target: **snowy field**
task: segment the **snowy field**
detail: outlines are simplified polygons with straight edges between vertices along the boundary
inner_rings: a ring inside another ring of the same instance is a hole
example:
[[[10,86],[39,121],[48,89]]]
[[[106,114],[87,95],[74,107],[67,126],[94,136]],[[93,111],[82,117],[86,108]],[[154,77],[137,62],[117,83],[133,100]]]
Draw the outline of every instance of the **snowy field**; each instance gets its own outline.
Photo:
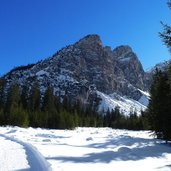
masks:
[[[15,127],[0,127],[0,171],[9,171],[13,170],[18,171],[25,171],[29,170],[36,171],[46,171],[50,170],[59,171],[112,171],[145,171],[143,170],[152,171],[171,171],[171,146],[164,144],[164,142],[154,139],[149,131],[137,131],[115,130],[108,128],[78,128],[74,130],[54,130],[36,129],[30,128],[26,129]]]

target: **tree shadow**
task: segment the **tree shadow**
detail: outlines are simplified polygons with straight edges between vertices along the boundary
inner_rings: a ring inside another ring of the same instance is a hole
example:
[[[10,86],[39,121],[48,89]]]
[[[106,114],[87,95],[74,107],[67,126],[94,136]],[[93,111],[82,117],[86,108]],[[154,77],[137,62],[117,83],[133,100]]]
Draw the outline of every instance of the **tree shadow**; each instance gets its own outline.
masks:
[[[109,138],[105,141],[107,142],[97,143],[93,143],[88,145],[88,147],[93,148],[98,148],[96,149],[103,148],[112,148],[112,147],[114,148],[122,145],[123,146],[132,146],[137,144],[137,146],[141,146],[140,147],[145,145],[149,145],[155,143],[159,142],[158,141],[157,139],[147,139],[135,137],[127,136],[119,135],[121,136]]]
[[[155,158],[159,158],[164,156],[166,152],[167,153],[171,154],[171,150],[170,145],[165,144],[161,141],[158,141],[154,139],[135,138],[128,136],[121,136],[116,139],[109,139],[105,142],[103,143],[93,143],[86,146],[77,146],[71,145],[69,146],[78,147],[84,147],[101,149],[104,152],[90,153],[89,153],[83,156],[77,157],[70,157],[66,156],[62,157],[51,157],[45,158],[48,160],[56,160],[64,162],[83,163],[109,163],[113,161],[128,161],[130,160],[135,161],[142,160],[149,157]],[[110,150],[106,151],[109,149],[110,147]],[[113,148],[115,150],[111,150]]]
[[[157,169],[161,169],[170,168],[171,170],[171,163],[170,165],[166,165],[159,167],[155,168]]]

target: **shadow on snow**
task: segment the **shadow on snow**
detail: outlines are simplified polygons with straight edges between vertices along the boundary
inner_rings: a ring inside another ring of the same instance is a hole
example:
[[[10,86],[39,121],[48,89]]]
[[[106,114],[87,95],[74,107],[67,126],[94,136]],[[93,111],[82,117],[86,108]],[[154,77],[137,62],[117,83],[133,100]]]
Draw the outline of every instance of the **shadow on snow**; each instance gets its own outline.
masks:
[[[144,159],[150,157],[154,158],[158,158],[163,157],[165,153],[170,153],[171,155],[171,149],[170,145],[165,144],[161,141],[159,141],[155,139],[151,139],[135,138],[128,136],[118,136],[117,139],[113,138],[108,139],[106,142],[102,143],[93,143],[86,146],[77,146],[65,144],[60,144],[63,145],[77,147],[94,148],[98,149],[102,149],[103,152],[95,153],[89,153],[83,156],[77,157],[66,157],[68,156],[60,157],[51,157],[45,158],[48,160],[56,160],[64,162],[85,163],[109,163],[113,161],[127,161],[131,160],[135,161]],[[114,149],[113,151],[110,149]]]

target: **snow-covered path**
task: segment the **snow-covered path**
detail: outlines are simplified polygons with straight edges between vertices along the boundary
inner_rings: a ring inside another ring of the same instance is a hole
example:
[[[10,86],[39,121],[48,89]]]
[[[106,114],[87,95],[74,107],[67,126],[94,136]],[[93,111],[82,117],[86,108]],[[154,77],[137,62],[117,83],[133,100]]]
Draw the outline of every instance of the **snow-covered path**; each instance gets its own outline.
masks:
[[[18,170],[21,169],[27,169],[29,166],[26,158],[25,151],[21,145],[19,144],[9,140],[5,138],[0,136],[0,171]],[[17,158],[16,156],[17,154]]]
[[[13,170],[28,170],[37,171],[41,170],[68,171],[74,170],[75,171],[96,171],[94,170],[102,171],[106,170],[111,171],[115,170],[120,171],[142,171],[146,170],[151,171],[171,171],[171,146],[165,144],[161,141],[153,138],[148,131],[137,131],[117,130],[113,130],[109,128],[78,128],[74,130],[56,130],[36,129],[30,128],[26,129],[15,127],[0,127],[0,144],[2,148],[0,150],[0,171]],[[19,165],[15,167],[15,161]],[[4,154],[7,156],[5,159]],[[15,160],[11,159],[15,157]],[[16,161],[22,161],[19,163]]]
[[[40,153],[40,152],[37,151],[35,147],[28,143],[24,142],[21,141],[9,136],[0,134],[0,148],[1,146],[0,155],[0,171],[18,170],[31,171],[50,171],[51,169],[50,165]]]

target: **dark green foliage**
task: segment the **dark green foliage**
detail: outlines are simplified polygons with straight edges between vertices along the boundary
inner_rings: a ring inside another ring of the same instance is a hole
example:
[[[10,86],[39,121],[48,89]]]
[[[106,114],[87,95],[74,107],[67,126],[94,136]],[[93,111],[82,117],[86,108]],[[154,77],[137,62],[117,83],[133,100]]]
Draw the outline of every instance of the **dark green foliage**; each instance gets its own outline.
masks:
[[[146,121],[146,117],[144,117],[143,111],[142,114],[138,116],[136,113],[136,112],[131,113],[127,116],[126,116],[122,113],[120,111],[118,107],[116,107],[114,111],[113,109],[110,113],[109,109],[104,116],[103,119],[103,126],[108,127],[110,127],[118,129],[122,129],[137,130],[143,130],[148,128],[145,124],[149,125],[148,124]]]
[[[5,123],[4,106],[5,107],[4,99],[5,99],[4,91],[5,81],[4,80],[0,78],[0,125],[4,125]]]
[[[29,101],[29,108],[31,112],[38,111],[40,111],[40,107],[41,109],[40,104],[40,97],[41,99],[40,94],[40,88],[38,82],[35,82],[31,90],[31,93]]]
[[[1,107],[0,112],[0,125],[2,125],[6,124],[5,121],[5,117],[3,109]]]
[[[6,105],[5,106],[4,119],[7,122],[3,121],[7,124],[20,126],[27,127],[29,123],[28,116],[28,115],[25,111],[22,105],[21,100],[20,90],[18,85],[17,84],[13,84],[10,88],[8,93]]]
[[[32,87],[31,90],[28,102],[29,106],[29,111],[28,109],[29,115],[30,126],[37,127],[42,126],[43,124],[43,120],[42,116],[41,107],[40,108],[41,101],[40,88],[38,82],[35,82]]]
[[[5,97],[4,90],[5,84],[5,80],[4,80],[0,78],[0,109],[4,108],[4,101]]]
[[[169,50],[171,53],[171,26],[168,25],[163,23],[162,21],[161,23],[162,25],[164,30],[162,31],[164,32],[159,33],[160,36],[162,40]],[[168,0],[168,4],[167,2],[169,8],[171,9],[171,0]]]
[[[117,106],[115,110],[109,111],[109,110],[105,113],[101,115],[97,113],[97,105],[92,104],[88,104],[84,105],[79,100],[71,101],[66,95],[61,102],[60,97],[54,96],[52,87],[48,86],[43,96],[41,95],[39,85],[36,81],[29,91],[27,84],[23,86],[21,90],[17,84],[12,85],[9,90],[7,94],[7,100],[4,107],[0,107],[0,124],[5,125],[7,124],[20,126],[25,127],[29,126],[36,127],[50,128],[61,129],[72,129],[79,126],[86,127],[108,127],[126,129],[143,129],[143,127],[140,123],[140,118],[134,113],[129,117],[123,115]]]
[[[144,129],[143,122],[142,123],[143,118],[142,120],[142,114],[139,118],[136,113],[135,111],[134,113],[130,114],[129,118],[128,119],[127,125],[127,129],[136,130],[140,130]]]
[[[156,73],[154,74],[153,83],[151,87],[150,94],[151,96],[147,111],[148,115],[148,119],[152,130],[154,130],[158,138],[161,138],[167,140],[171,140],[171,108],[170,110],[171,102],[171,86],[170,81],[171,77],[171,71],[170,66],[168,70],[169,71],[163,71],[156,70]]]
[[[160,32],[160,36],[162,40],[169,50],[171,53],[171,27],[169,25],[162,23],[162,25],[164,29],[164,30],[161,34]]]
[[[150,124],[150,129],[154,130],[158,138],[161,138],[166,140],[171,140],[171,91],[171,64],[168,69],[169,70],[161,71],[157,69],[156,70],[156,71],[153,78],[153,82],[151,87],[150,94],[151,96],[147,111],[146,110],[145,114],[147,117]],[[169,50],[171,53],[171,28],[169,25],[165,24],[162,23],[164,29],[162,33],[160,33],[160,36],[162,40]],[[171,8],[171,0],[169,0],[168,3],[169,8]]]
[[[23,108],[27,110],[28,112],[29,108],[29,88],[27,84],[27,83],[23,86],[21,94],[21,101]]]
[[[140,125],[142,126],[144,130],[150,130],[151,126],[150,128],[149,118],[148,120],[149,116],[149,115],[147,111],[147,109],[146,111],[141,111],[141,116],[139,117]]]
[[[8,118],[7,121],[8,124],[12,124],[12,123],[16,124],[17,116],[16,111],[21,104],[20,104],[21,102],[19,90],[19,86],[16,84],[15,84],[11,86],[8,93],[7,100],[5,108],[5,112]]]
[[[162,71],[156,70],[156,73],[154,74],[153,83],[150,90],[151,98],[148,106],[148,110],[146,111],[147,117],[151,127],[150,128],[155,131],[156,134],[158,138],[161,138],[167,140],[165,141],[171,140],[171,91],[171,64],[168,69],[169,70]],[[171,28],[169,25],[162,23],[164,29],[162,33],[159,33],[162,40],[169,50],[171,53]],[[170,9],[171,7],[171,0],[168,0],[168,5]]]

